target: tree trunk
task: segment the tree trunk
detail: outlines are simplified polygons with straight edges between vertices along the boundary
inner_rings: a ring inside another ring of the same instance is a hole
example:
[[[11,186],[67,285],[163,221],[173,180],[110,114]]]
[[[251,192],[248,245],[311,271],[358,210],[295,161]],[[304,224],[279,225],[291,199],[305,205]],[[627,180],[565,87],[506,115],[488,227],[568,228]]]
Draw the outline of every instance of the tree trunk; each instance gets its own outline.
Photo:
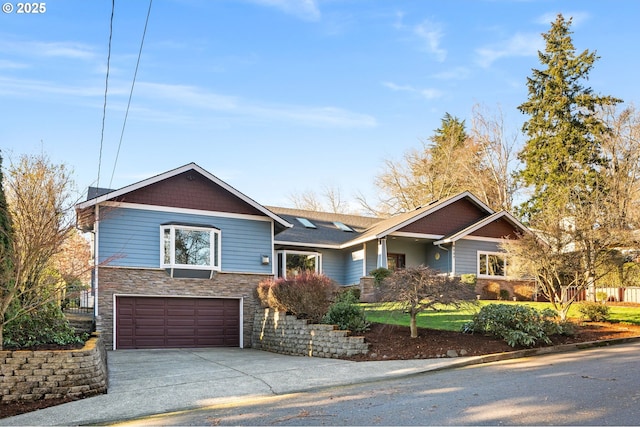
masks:
[[[417,324],[417,319],[416,321],[417,314],[415,313],[411,313],[410,324],[411,339],[412,338],[416,338],[418,337]]]
[[[3,335],[4,323],[2,322],[0,322],[0,351],[4,350],[3,349]]]

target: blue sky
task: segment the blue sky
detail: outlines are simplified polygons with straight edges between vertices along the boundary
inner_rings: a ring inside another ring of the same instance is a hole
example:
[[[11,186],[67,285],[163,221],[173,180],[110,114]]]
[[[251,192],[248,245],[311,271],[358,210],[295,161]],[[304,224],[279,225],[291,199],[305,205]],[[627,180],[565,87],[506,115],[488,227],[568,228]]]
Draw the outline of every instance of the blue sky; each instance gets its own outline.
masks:
[[[630,105],[640,100],[638,43],[640,39],[640,1],[487,1],[281,0],[154,0],[117,163],[116,158],[149,3],[145,0],[116,0],[102,156],[100,152],[111,0],[49,0],[43,14],[0,14],[0,145],[6,165],[21,154],[46,152],[53,161],[68,164],[81,191],[97,183],[100,162],[99,186],[117,188],[194,161],[261,204],[291,206],[290,195],[327,186],[338,187],[346,200],[358,191],[375,201],[374,178],[382,171],[384,159],[400,159],[407,150],[417,148],[439,127],[445,112],[470,122],[474,104],[503,112],[509,132],[518,132],[525,117],[516,108],[527,98],[526,79],[539,66],[537,51],[544,49],[542,35],[558,13],[573,18],[573,40],[577,51],[596,51],[600,57],[587,83],[599,94],[617,96]]]

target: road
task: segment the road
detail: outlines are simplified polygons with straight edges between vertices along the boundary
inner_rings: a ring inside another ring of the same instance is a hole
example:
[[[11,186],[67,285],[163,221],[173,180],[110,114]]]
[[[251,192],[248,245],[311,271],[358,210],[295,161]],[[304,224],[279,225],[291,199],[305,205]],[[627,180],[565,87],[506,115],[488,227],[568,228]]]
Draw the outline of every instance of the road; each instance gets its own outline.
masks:
[[[451,370],[414,375],[400,380],[382,381],[248,401],[230,406],[220,406],[162,415],[132,422],[136,425],[598,425],[640,425],[640,342],[622,345],[485,364]]]

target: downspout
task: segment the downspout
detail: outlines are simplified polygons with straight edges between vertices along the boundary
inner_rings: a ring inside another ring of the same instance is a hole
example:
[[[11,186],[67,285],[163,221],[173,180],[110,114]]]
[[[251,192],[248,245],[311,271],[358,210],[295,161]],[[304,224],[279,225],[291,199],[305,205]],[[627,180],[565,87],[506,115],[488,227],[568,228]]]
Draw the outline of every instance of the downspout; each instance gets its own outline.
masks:
[[[98,275],[99,258],[99,207],[97,203],[95,207],[94,230],[94,321],[98,318],[99,312],[98,308],[99,302],[99,273]]]

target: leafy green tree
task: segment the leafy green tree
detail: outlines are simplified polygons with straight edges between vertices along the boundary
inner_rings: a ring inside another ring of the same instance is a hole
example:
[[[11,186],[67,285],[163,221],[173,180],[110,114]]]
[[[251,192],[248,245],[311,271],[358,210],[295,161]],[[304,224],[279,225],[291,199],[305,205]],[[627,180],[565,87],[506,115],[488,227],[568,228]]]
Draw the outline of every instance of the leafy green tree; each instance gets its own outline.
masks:
[[[524,271],[537,279],[540,290],[554,305],[562,319],[579,292],[586,289],[595,297],[595,284],[599,276],[612,267],[611,254],[614,248],[623,247],[630,237],[630,228],[621,223],[619,212],[614,206],[624,202],[611,191],[616,180],[621,178],[603,144],[612,136],[612,129],[603,118],[603,112],[621,101],[613,97],[595,95],[592,89],[583,85],[598,56],[587,50],[577,55],[571,38],[570,21],[559,14],[549,32],[542,35],[546,42],[546,52],[539,52],[539,58],[544,68],[534,69],[532,77],[528,78],[529,99],[518,108],[530,117],[522,127],[528,139],[519,156],[524,165],[518,176],[530,191],[531,196],[521,207],[520,214],[537,234],[506,245],[512,256],[514,265],[522,265]]]
[[[522,113],[529,115],[529,119],[524,123],[523,130],[528,139],[518,158],[525,164],[519,175],[524,185],[532,190],[532,195],[521,207],[521,215],[528,221],[537,213],[550,205],[566,207],[576,203],[585,204],[585,193],[599,192],[603,190],[598,178],[604,159],[601,146],[602,140],[608,129],[597,113],[604,107],[622,102],[614,97],[595,95],[592,89],[583,85],[598,58],[594,52],[585,51],[577,55],[572,41],[570,27],[572,21],[558,15],[549,32],[542,35],[546,43],[545,52],[539,52],[539,59],[544,68],[533,70],[533,75],[527,79],[529,99],[518,107]]]
[[[468,189],[472,186],[478,148],[469,137],[466,131],[464,121],[447,113],[441,121],[441,127],[437,129],[427,142],[423,142],[422,149],[409,150],[401,161],[386,160],[385,171],[376,178],[376,185],[381,191],[380,206],[372,211],[379,215],[391,215],[396,213],[409,211],[433,201],[451,196]],[[369,205],[360,200],[361,204],[368,209]]]

